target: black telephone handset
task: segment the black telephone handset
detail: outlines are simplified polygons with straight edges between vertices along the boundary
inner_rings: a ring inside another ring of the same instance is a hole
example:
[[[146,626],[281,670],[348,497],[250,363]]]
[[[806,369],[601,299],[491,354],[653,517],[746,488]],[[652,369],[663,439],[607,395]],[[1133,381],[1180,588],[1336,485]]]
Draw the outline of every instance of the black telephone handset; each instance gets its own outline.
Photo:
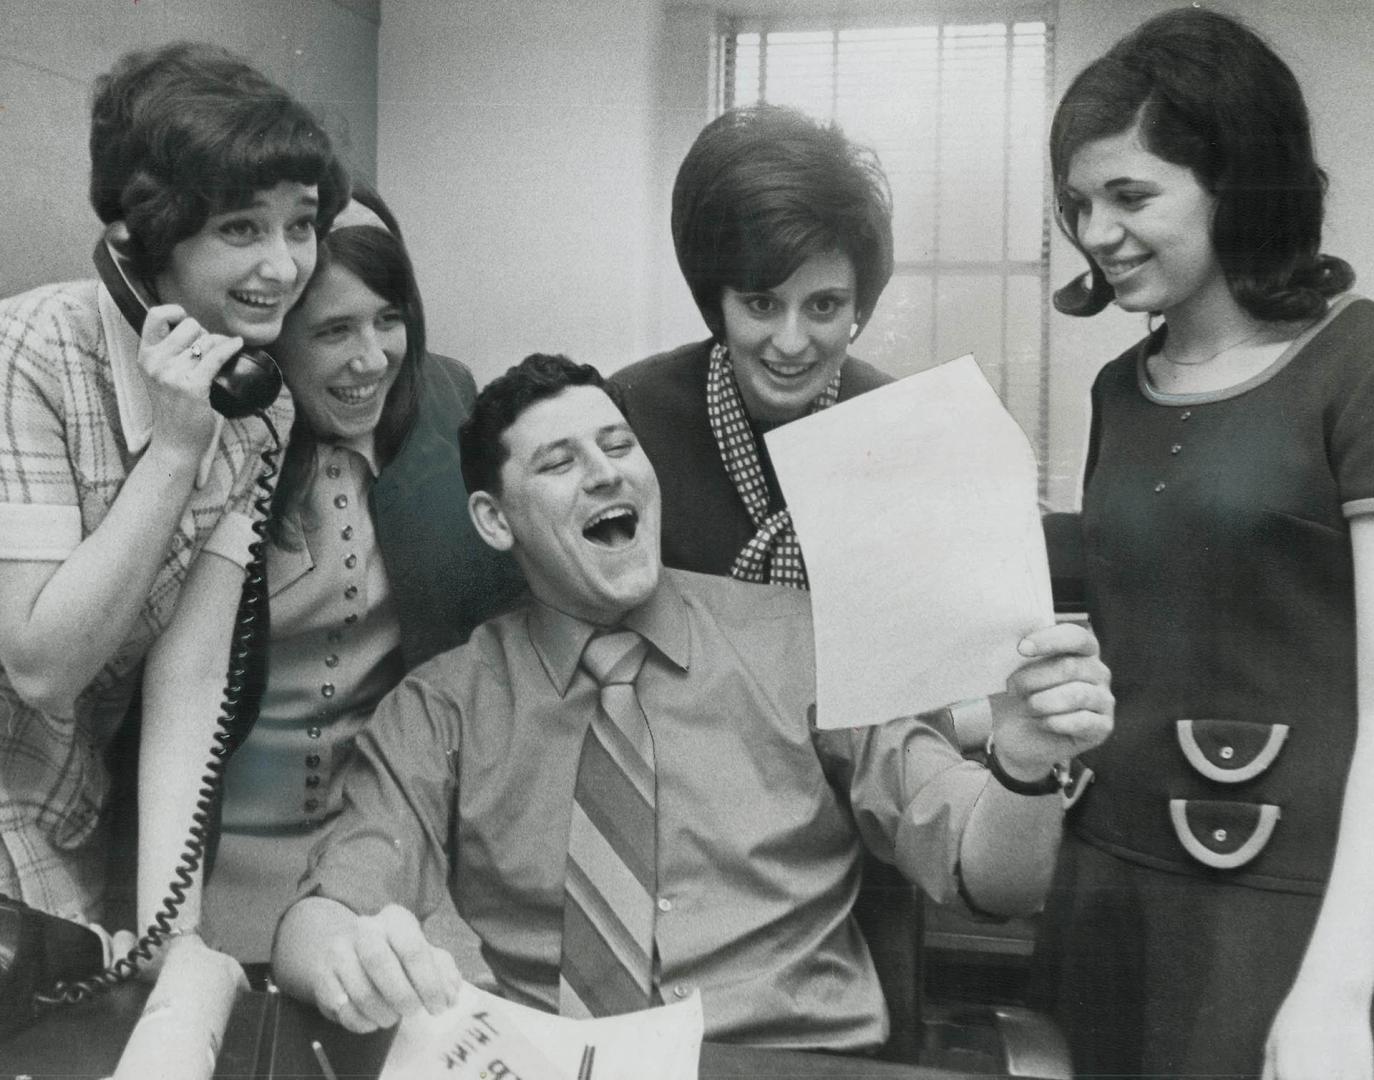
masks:
[[[43,1008],[83,1001],[133,976],[175,931],[174,921],[213,838],[226,760],[253,727],[266,679],[265,652],[270,630],[264,556],[265,519],[270,509],[280,439],[265,410],[276,400],[283,382],[274,360],[263,350],[244,350],[226,363],[213,382],[209,401],[218,412],[232,419],[258,413],[275,445],[262,451],[263,469],[256,481],[254,532],[229,657],[227,680],[213,747],[203,773],[193,823],[167,896],[148,929],[128,953],[103,970],[104,946],[93,930],[24,905],[23,901],[0,894],[0,1040],[37,1017]],[[129,323],[140,333],[148,308],[125,272],[107,235],[98,242],[93,256],[100,277]]]
[[[210,405],[229,420],[247,416],[266,408],[275,401],[282,388],[282,376],[273,358],[263,349],[244,349],[225,363],[213,381],[210,391]],[[148,307],[135,284],[130,278],[107,232],[96,244],[93,256],[98,275],[126,319],[137,333],[141,334]]]

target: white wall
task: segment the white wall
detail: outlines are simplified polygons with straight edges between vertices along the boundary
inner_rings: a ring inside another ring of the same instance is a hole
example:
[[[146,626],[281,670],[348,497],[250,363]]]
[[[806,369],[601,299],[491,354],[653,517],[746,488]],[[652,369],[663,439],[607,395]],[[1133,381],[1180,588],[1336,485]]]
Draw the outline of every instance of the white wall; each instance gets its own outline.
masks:
[[[467,361],[482,382],[534,351],[559,351],[609,369],[644,350],[650,321],[651,232],[659,223],[652,212],[655,75],[661,17],[658,0],[475,0],[463,3],[386,0],[380,30],[378,180],[406,230],[425,298],[433,348]]]
[[[8,296],[39,283],[91,276],[90,252],[100,227],[87,198],[89,106],[92,82],[123,53],[180,39],[213,41],[237,52],[315,109],[349,165],[368,177],[375,174],[377,0],[40,0],[0,0],[0,204],[0,229],[5,257],[0,262],[0,296]]]

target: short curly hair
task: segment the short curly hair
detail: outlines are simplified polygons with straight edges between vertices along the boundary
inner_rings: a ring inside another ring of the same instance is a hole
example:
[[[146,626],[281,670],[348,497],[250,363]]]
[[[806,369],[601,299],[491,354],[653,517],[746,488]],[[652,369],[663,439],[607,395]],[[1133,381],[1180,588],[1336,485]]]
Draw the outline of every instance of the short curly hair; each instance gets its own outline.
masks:
[[[678,263],[706,324],[718,341],[724,338],[722,299],[725,286],[744,291],[773,288],[790,277],[808,257],[833,250],[842,251],[852,262],[856,276],[856,309],[860,327],[871,315],[893,271],[892,204],[888,181],[874,153],[850,142],[837,125],[820,123],[793,109],[773,104],[730,109],[702,129],[680,166],[672,194],[672,232]]]
[[[324,233],[348,197],[348,179],[326,133],[310,111],[236,55],[215,45],[178,41],[156,49],[127,53],[95,83],[90,136],[90,202],[105,224],[122,220],[130,231],[125,253],[140,276],[153,277],[168,267],[174,245],[198,232],[211,214],[248,206],[256,193],[288,180],[319,187],[318,229]]]
[[[499,496],[501,489],[500,470],[510,454],[502,436],[527,409],[541,401],[554,397],[569,387],[587,386],[603,390],[615,405],[624,412],[623,398],[619,386],[608,381],[590,364],[578,364],[562,354],[536,354],[530,355],[485,386],[477,396],[471,413],[459,430],[462,477],[470,495],[482,490]]]
[[[1205,10],[1181,7],[1146,21],[1076,76],[1056,110],[1050,134],[1051,168],[1059,197],[1056,216],[1065,235],[1077,246],[1077,214],[1062,193],[1074,155],[1088,143],[1138,127],[1146,150],[1168,162],[1188,168],[1216,201],[1210,238],[1234,298],[1253,317],[1268,320],[1310,319],[1324,312],[1328,298],[1348,289],[1355,277],[1347,262],[1319,252],[1327,177],[1314,160],[1309,115],[1299,84],[1288,67],[1258,35],[1235,19]],[[1116,293],[1089,256],[1090,272],[1055,292],[1055,308],[1069,315],[1093,315],[1110,304]]]

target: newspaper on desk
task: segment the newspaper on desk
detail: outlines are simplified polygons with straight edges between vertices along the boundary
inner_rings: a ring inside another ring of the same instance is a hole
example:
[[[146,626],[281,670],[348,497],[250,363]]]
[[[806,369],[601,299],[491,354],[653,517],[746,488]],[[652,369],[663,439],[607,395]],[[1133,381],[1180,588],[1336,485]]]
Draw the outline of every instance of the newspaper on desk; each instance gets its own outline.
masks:
[[[1024,633],[1053,623],[1053,606],[1037,497],[1037,464],[1028,441],[970,356],[965,356],[785,425],[765,435],[768,448],[804,553],[813,604],[817,674],[817,724],[823,728],[862,726],[1002,691],[1007,677],[1022,661],[1015,647]]]
[[[379,1080],[577,1080],[586,1047],[594,1048],[592,1080],[697,1080],[704,1023],[699,992],[680,1002],[624,1015],[590,1020],[575,1020],[545,1013],[505,1000],[464,981],[456,1005],[436,1017],[422,1011],[406,1017],[399,1026]]]

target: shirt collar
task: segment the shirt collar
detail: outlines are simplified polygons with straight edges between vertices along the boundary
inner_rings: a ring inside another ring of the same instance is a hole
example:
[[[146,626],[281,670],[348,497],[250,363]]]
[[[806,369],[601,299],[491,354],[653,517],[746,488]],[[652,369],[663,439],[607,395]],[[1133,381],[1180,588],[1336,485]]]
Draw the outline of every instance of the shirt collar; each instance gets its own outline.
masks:
[[[152,405],[145,374],[137,361],[140,340],[102,282],[97,284],[98,305],[110,362],[120,423],[129,452],[136,455],[146,448],[152,436]],[[223,418],[217,414],[214,435],[200,461],[195,486],[202,489],[208,480],[222,432]]]
[[[377,457],[375,442],[375,431],[369,431],[360,435],[318,444],[317,452],[320,462],[324,461],[334,448],[340,448],[351,451],[356,454],[363,460],[375,480],[381,472]]]
[[[566,696],[586,645],[598,628],[550,606],[535,598],[529,613],[528,626],[531,641],[549,679],[561,696]],[[658,587],[645,603],[627,614],[621,625],[640,633],[666,660],[685,672],[690,666],[690,632],[686,603],[676,583],[666,571],[661,571]]]

